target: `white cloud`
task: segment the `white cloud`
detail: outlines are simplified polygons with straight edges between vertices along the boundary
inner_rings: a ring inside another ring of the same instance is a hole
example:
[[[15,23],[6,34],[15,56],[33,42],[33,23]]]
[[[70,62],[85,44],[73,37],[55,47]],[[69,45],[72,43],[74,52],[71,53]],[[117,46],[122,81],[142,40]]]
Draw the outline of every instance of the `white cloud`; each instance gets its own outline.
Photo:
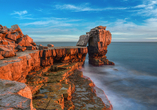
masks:
[[[146,22],[142,24],[144,25],[138,25],[132,22],[128,22],[125,20],[117,20],[117,21],[110,24],[107,24],[107,29],[109,29],[110,30],[114,41],[118,41],[123,39],[120,38],[126,38],[125,41],[137,41],[135,40],[142,41],[157,41],[157,30],[156,32],[157,26],[157,18],[150,18],[144,21]]]
[[[34,9],[37,11],[42,12],[44,10],[40,8],[38,9]]]
[[[15,11],[12,13],[10,14],[13,15],[17,15],[21,16],[27,14],[28,13],[27,10],[23,10],[25,11]]]
[[[64,26],[68,26],[66,27],[70,26],[74,26],[76,23],[77,22],[81,21],[81,19],[75,19],[61,18],[57,18],[54,17],[50,18],[39,18],[42,20],[32,22],[24,23],[20,24],[24,26],[32,25],[33,27],[33,25],[36,26],[48,26],[53,27]]]
[[[14,11],[14,12],[9,15],[11,15],[16,18],[21,19],[35,19],[31,17],[33,16],[32,15],[27,13],[29,12],[26,10],[22,10],[24,11]]]
[[[55,5],[56,10],[57,9],[59,9],[64,10],[62,9],[71,10],[76,12],[85,11],[99,11],[112,10],[124,10],[129,8],[127,7],[113,7],[99,8],[93,8],[88,6],[88,4],[83,4],[78,6],[70,4],[64,4],[62,5]]]
[[[153,37],[149,38],[145,38],[148,39],[153,39],[157,40],[157,37]]]
[[[136,9],[137,8],[138,9],[137,12],[138,15],[147,16],[157,16],[157,1],[155,0],[144,0],[143,3],[143,4],[138,5],[134,7],[131,7]]]
[[[49,42],[54,41],[52,42],[59,41],[76,41],[74,42],[78,41],[79,37],[79,35],[67,35],[69,34],[65,35],[31,35],[31,34],[28,36],[32,37],[35,42],[40,42],[38,41],[45,42]]]

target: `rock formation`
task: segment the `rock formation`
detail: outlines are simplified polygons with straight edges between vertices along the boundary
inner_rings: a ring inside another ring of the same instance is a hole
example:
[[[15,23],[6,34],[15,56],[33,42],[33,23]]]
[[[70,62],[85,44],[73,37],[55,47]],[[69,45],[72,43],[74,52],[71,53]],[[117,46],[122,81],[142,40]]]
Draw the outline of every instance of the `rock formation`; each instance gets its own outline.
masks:
[[[79,46],[86,46],[88,42],[88,49],[89,59],[89,63],[96,66],[105,65],[114,65],[114,63],[110,61],[109,62],[107,58],[106,60],[107,47],[111,42],[111,34],[107,29],[106,31],[106,27],[101,26],[97,26],[99,27],[96,27],[90,30],[90,32],[87,32],[86,35],[84,35],[80,36],[80,38],[76,45]]]
[[[36,50],[37,48],[36,43],[32,41],[34,40],[27,35],[24,35],[18,25],[14,25],[10,27],[12,28],[8,28],[5,26],[0,25],[0,56],[4,56],[2,57],[0,57],[1,60],[3,57],[6,58],[11,57],[16,55],[15,52],[28,50]]]

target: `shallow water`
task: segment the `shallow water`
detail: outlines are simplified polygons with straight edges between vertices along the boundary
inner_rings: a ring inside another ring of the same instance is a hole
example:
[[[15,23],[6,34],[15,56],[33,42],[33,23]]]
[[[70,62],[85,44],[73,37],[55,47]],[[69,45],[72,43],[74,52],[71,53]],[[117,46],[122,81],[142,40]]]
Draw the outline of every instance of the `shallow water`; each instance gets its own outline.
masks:
[[[88,64],[88,55],[86,58],[85,65],[83,69],[82,70],[84,75],[90,77],[96,85],[98,87],[102,89],[105,93],[113,106],[113,110],[157,110],[157,43],[128,43],[112,42],[108,47],[108,49],[107,58],[115,63],[115,66],[105,66],[96,67]],[[54,42],[50,42],[56,46],[75,46],[77,42],[59,42],[61,43]],[[41,44],[46,46],[47,42],[45,43],[41,43]]]

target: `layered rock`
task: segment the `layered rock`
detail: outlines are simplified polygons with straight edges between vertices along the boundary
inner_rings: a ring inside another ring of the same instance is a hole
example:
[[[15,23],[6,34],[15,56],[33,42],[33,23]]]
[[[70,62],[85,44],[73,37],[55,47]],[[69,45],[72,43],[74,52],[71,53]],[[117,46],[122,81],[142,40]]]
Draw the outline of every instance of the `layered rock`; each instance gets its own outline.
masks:
[[[1,79],[12,80],[21,82],[25,82],[25,79],[29,72],[33,70],[37,70],[39,68],[47,66],[52,65],[55,63],[65,63],[76,62],[78,61],[83,62],[85,61],[85,57],[88,51],[86,47],[72,46],[74,47],[52,47],[47,49],[41,50],[28,50],[24,52],[19,52],[15,53],[18,55],[16,57],[8,58],[1,60],[0,61],[0,77]]]
[[[27,83],[32,90],[34,95],[33,96],[33,104],[36,109],[46,109],[53,110],[51,109],[66,110],[77,110],[81,109],[81,110],[85,109],[100,110],[112,110],[112,106],[106,97],[106,99],[105,100],[105,104],[96,94],[96,92],[100,92],[100,90],[95,92],[95,86],[93,82],[87,78],[84,77],[82,72],[77,70],[77,69],[82,67],[83,62],[76,62],[74,63],[57,63],[49,67],[44,68],[37,72],[32,72],[32,74],[27,77]],[[106,96],[105,96],[104,92],[103,94],[105,98]],[[35,93],[34,91],[39,91]]]
[[[96,66],[105,65],[114,65],[114,63],[107,60],[109,59],[106,59],[107,47],[111,42],[111,35],[110,31],[106,30],[106,27],[101,26],[97,26],[99,27],[96,27],[90,30],[90,32],[87,32],[86,35],[80,36],[80,38],[77,44],[77,45],[82,46],[86,46],[88,41],[88,49],[89,59],[89,63]]]
[[[66,99],[71,96],[72,92],[69,91],[72,89],[68,88],[72,85],[68,84],[64,84],[67,80],[66,78],[75,70],[82,66],[85,60],[85,57],[87,53],[88,52],[86,47],[79,47],[75,46],[73,47],[59,47],[53,48],[53,47],[43,50],[28,50],[24,52],[17,52],[17,56],[10,58],[6,58],[2,60],[0,60],[0,79],[7,79],[2,81],[5,81],[3,82],[10,80],[15,81],[13,82],[9,81],[14,84],[15,83],[21,87],[25,87],[20,84],[17,82],[23,82],[27,84],[30,89],[26,91],[26,89],[22,88],[19,89],[18,86],[10,85],[10,83],[8,84],[10,88],[9,88],[11,91],[16,90],[18,90],[13,93],[11,92],[12,95],[7,94],[9,90],[6,89],[7,88],[7,84],[0,83],[2,86],[0,85],[1,90],[5,92],[6,96],[0,95],[1,102],[0,109],[17,109],[15,108],[24,109],[33,109],[32,106],[32,102],[31,104],[32,99],[29,100],[20,96],[19,95],[19,94],[23,96],[24,95],[29,96],[36,93],[38,91],[43,88],[50,88],[56,90],[56,94],[58,91],[55,87],[59,85],[64,88],[64,87],[68,87],[67,91],[63,89],[61,93],[55,95],[50,92],[48,99],[41,100],[41,102],[38,100],[37,102],[33,101],[34,107],[39,108],[44,108],[53,109],[51,108],[58,109],[63,109],[65,104],[64,103],[64,98]],[[56,96],[56,100],[51,100],[51,95]],[[43,106],[45,105],[38,106],[39,102],[49,106]],[[57,74],[53,73],[53,71],[59,71]],[[10,96],[11,100],[9,101],[8,102]],[[7,106],[5,103],[8,101]],[[22,93],[21,90],[25,90]],[[56,107],[57,104],[60,107]],[[48,102],[46,101],[51,101],[52,102]]]

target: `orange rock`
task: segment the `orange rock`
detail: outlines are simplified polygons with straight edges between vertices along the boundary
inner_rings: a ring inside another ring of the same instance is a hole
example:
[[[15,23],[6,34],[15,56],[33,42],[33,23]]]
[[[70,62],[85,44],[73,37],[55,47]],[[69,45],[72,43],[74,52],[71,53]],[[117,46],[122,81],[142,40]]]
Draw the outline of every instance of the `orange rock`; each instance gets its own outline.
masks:
[[[23,46],[32,46],[31,42],[32,43],[33,43],[33,39],[28,36],[29,35],[24,35],[24,37],[20,38],[16,41],[18,45]]]
[[[4,40],[1,40],[1,44],[4,45],[8,45],[8,41]]]
[[[39,46],[39,50],[48,49],[48,47],[47,46],[43,46],[39,45],[38,48]]]
[[[17,31],[20,35],[21,38],[23,35],[22,31],[21,30],[17,24],[12,26],[11,25],[10,31],[11,29],[11,33],[16,33]]]
[[[90,30],[90,32],[87,32],[86,35],[83,36],[88,36],[89,38],[89,40],[85,42],[89,42],[88,43],[88,49],[89,59],[89,63],[93,65],[98,65],[96,66],[107,64],[107,65],[114,64],[113,62],[108,63],[110,62],[107,60],[105,54],[106,56],[107,51],[107,47],[111,42],[111,38],[112,36],[110,32],[108,31],[106,31],[106,27],[100,26],[98,26]],[[78,41],[77,45],[79,44],[80,46],[84,46],[85,43],[84,44],[84,39],[80,37],[79,42]],[[81,49],[79,49],[79,52],[83,50]]]
[[[41,62],[41,66],[44,66],[53,65],[53,58],[51,57],[46,58],[48,59],[43,59]]]
[[[26,49],[29,50],[36,50],[38,48],[35,46],[27,46]]]
[[[8,48],[0,47],[0,54],[5,58],[12,57],[16,55],[14,51],[12,50],[6,49]]]
[[[103,26],[98,26],[95,28],[102,29],[106,30],[106,25],[105,27]]]
[[[36,43],[34,42],[30,43],[34,46],[36,46]]]
[[[48,47],[54,47],[54,45],[52,44],[47,44]]]
[[[23,47],[19,45],[15,48],[19,51],[25,51],[26,49],[26,47]]]
[[[4,59],[4,58],[0,53],[0,60]]]

